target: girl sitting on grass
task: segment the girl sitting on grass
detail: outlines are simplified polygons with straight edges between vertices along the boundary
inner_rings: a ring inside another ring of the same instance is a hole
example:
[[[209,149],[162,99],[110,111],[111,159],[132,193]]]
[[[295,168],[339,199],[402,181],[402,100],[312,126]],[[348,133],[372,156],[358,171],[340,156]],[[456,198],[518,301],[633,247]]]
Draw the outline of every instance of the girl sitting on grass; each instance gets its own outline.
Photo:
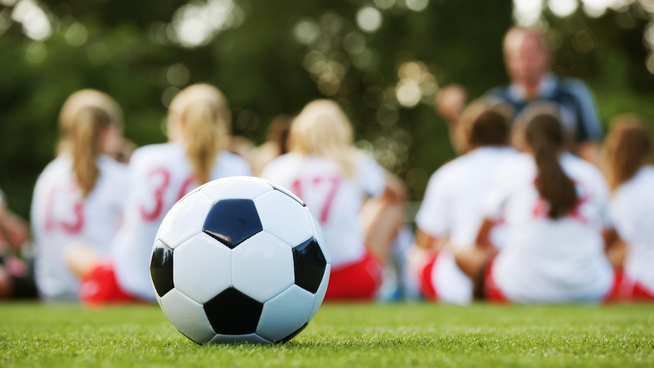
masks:
[[[607,138],[607,146],[609,158],[609,182],[614,192],[610,205],[611,218],[618,236],[617,242],[621,245],[627,244],[623,257],[618,251],[616,264],[623,265],[623,277],[616,291],[618,299],[625,301],[654,301],[654,167],[651,163],[653,142],[651,134],[635,116],[626,115],[615,119],[610,133]]]
[[[508,301],[525,303],[600,302],[608,296],[614,284],[614,272],[605,254],[604,232],[607,227],[609,190],[600,171],[591,164],[564,151],[566,139],[560,120],[553,115],[539,114],[530,119],[525,130],[526,153],[508,161],[500,170],[497,181],[486,198],[483,208],[485,218],[478,233],[475,247],[459,251],[455,257],[458,265],[477,285],[488,300],[497,302]],[[498,252],[491,242],[491,230],[501,217],[505,220],[508,234],[506,245]]]
[[[464,112],[463,117],[458,124],[463,130],[469,152],[447,163],[437,170],[430,178],[421,207],[416,216],[416,248],[411,258],[411,265],[419,281],[422,295],[429,300],[466,305],[473,299],[473,286],[471,281],[456,265],[453,254],[448,248],[466,248],[474,246],[476,236],[483,219],[481,211],[483,199],[490,189],[498,170],[503,163],[519,154],[509,144],[510,125],[505,113],[499,108],[491,109],[489,101],[481,99],[472,102]],[[503,231],[502,226],[497,226],[492,237],[496,246],[501,246]]]
[[[35,186],[31,212],[31,222],[36,249],[35,260],[35,278],[41,296],[47,299],[64,299],[77,300],[80,279],[67,268],[63,257],[68,248],[75,243],[84,243],[95,253],[102,256],[108,256],[112,239],[122,219],[125,203],[124,193],[127,189],[127,168],[113,159],[120,146],[122,119],[122,111],[116,102],[106,94],[93,90],[82,90],[70,96],[63,106],[59,119],[60,133],[59,155],[41,173]]]
[[[155,297],[149,271],[150,256],[158,229],[167,213],[178,200],[198,186],[212,180],[230,176],[250,176],[250,168],[245,160],[226,151],[229,140],[230,123],[231,119],[229,107],[223,94],[212,85],[198,84],[186,88],[175,97],[171,104],[168,117],[169,143],[150,145],[137,149],[132,156],[129,166],[129,190],[126,194],[127,200],[125,219],[112,245],[112,256],[110,260],[102,257],[83,245],[73,248],[67,255],[70,266],[84,281],[80,290],[80,297],[85,303],[98,304],[143,300],[154,301]]]
[[[276,158],[263,169],[261,177],[287,188],[305,201],[321,224],[329,248],[331,260],[331,274],[325,300],[373,300],[382,281],[382,264],[389,259],[392,244],[402,222],[404,214],[403,201],[405,196],[403,184],[396,178],[386,174],[376,161],[353,146],[354,133],[350,122],[336,102],[328,100],[317,100],[308,104],[292,123],[289,136],[289,153]],[[381,199],[372,203],[366,227],[362,220],[362,206],[369,196]]]

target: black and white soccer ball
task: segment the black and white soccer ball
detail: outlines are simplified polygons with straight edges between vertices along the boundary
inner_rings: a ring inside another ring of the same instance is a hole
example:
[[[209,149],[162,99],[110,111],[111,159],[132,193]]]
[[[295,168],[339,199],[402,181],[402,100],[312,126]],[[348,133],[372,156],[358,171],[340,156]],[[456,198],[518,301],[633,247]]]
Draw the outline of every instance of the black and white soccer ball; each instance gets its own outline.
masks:
[[[301,200],[286,190],[265,180],[249,177],[234,177],[212,181],[191,192],[174,205],[163,221],[156,238],[151,257],[150,272],[157,299],[167,318],[182,334],[198,344],[213,343],[259,343],[286,342],[302,331],[313,317],[322,303],[327,288],[330,272],[329,255],[319,223]]]

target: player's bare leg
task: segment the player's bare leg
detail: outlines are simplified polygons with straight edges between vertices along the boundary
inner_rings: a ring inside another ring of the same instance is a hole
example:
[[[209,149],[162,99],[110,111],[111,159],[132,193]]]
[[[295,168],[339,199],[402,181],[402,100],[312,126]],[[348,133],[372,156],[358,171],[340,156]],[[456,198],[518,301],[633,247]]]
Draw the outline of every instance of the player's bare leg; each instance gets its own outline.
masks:
[[[80,278],[84,278],[101,263],[101,257],[96,252],[86,245],[78,243],[70,245],[63,253],[64,261],[69,269]]]
[[[605,231],[603,235],[605,243],[605,252],[608,258],[614,269],[619,270],[623,268],[625,260],[627,250],[627,246],[622,239],[621,240],[615,230],[608,230],[610,231]]]
[[[382,197],[369,199],[364,205],[362,209],[362,216],[366,230],[365,237],[365,242],[373,253],[383,264],[387,264],[391,256],[392,246],[405,219],[406,211],[404,200],[406,198],[404,186],[399,179],[391,175],[387,175],[387,188],[385,193]]]
[[[497,252],[495,249],[480,249],[474,246],[473,248],[461,249],[455,254],[455,259],[459,268],[475,282],[476,282],[483,267]]]
[[[492,257],[498,253],[497,249],[492,243],[490,239],[490,232],[495,225],[495,221],[485,219],[482,224],[478,233],[475,246],[467,249],[459,249],[454,252],[457,265],[473,282],[478,283],[481,270]]]
[[[12,279],[10,275],[4,268],[5,267],[0,266],[0,299],[5,299],[10,297],[13,293],[13,284]]]

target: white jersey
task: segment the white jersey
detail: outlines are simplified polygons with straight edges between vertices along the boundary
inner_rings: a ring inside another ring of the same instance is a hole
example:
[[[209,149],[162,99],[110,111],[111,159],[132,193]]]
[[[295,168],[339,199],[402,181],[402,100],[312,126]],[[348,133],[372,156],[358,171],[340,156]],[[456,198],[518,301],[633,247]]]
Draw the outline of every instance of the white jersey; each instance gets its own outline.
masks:
[[[508,159],[517,155],[517,151],[509,147],[494,147],[489,146],[478,148],[444,165],[433,174],[429,181],[421,207],[416,216],[416,224],[421,231],[435,238],[448,239],[452,245],[465,248],[473,246],[483,219],[482,204],[493,183],[498,168]],[[440,254],[432,271],[432,281],[440,301],[459,304],[466,304],[472,301],[473,285],[470,279],[457,267],[453,256],[445,249]],[[492,241],[500,247],[504,241],[504,226],[497,226],[492,233]]]
[[[71,244],[82,243],[88,246],[101,255],[109,255],[110,245],[123,216],[125,201],[124,194],[127,190],[127,171],[125,165],[117,162],[108,156],[101,155],[96,162],[100,172],[95,187],[84,200],[72,170],[72,158],[67,155],[61,155],[47,165],[39,177],[35,187],[31,210],[31,225],[36,248],[35,261],[35,279],[41,295],[47,299],[77,299],[79,283],[78,278],[66,267],[62,254],[65,248]]]
[[[486,199],[483,212],[487,218],[495,220],[504,217],[508,232],[507,241],[495,260],[491,276],[508,299],[518,302],[548,302],[599,301],[610,291],[614,281],[613,270],[604,252],[603,230],[610,226],[608,220],[608,207],[609,191],[602,174],[591,164],[568,153],[560,155],[559,161],[565,173],[575,182],[579,202],[567,216],[554,220],[547,217],[548,204],[539,194],[536,185],[538,171],[533,157],[525,154],[510,160],[498,173],[498,180]]]
[[[624,268],[625,275],[631,280],[639,283],[654,294],[654,166],[644,166],[632,178],[618,187],[611,201],[610,209],[611,219],[618,234],[628,247]]]
[[[264,167],[261,177],[286,188],[302,199],[320,222],[329,248],[332,267],[334,269],[359,261],[364,257],[366,250],[364,231],[360,218],[361,207],[366,195],[375,196],[383,194],[386,186],[383,169],[369,156],[361,154],[357,163],[354,178],[346,177],[339,166],[331,161],[314,155],[304,156],[294,153],[288,153],[277,158]]]
[[[128,292],[143,299],[156,300],[150,279],[149,266],[150,257],[157,232],[165,215],[180,198],[197,187],[198,183],[194,181],[192,167],[187,158],[185,147],[178,143],[166,143],[146,146],[138,149],[132,155],[129,166],[129,192],[126,193],[127,203],[124,222],[114,240],[112,248],[112,258],[119,285]],[[251,169],[245,160],[229,152],[221,152],[217,158],[209,180],[214,180],[231,176],[250,176]]]

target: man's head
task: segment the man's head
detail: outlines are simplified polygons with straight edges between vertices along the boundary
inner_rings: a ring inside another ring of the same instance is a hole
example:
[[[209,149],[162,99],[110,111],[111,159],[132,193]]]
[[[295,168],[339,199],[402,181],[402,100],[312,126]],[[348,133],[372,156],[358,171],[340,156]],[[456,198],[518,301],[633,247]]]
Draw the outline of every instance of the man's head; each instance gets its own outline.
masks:
[[[505,35],[503,44],[505,60],[507,71],[513,83],[517,83],[529,89],[537,87],[543,75],[549,71],[551,65],[552,57],[551,53],[547,49],[543,32],[535,28],[516,27],[510,29]]]

